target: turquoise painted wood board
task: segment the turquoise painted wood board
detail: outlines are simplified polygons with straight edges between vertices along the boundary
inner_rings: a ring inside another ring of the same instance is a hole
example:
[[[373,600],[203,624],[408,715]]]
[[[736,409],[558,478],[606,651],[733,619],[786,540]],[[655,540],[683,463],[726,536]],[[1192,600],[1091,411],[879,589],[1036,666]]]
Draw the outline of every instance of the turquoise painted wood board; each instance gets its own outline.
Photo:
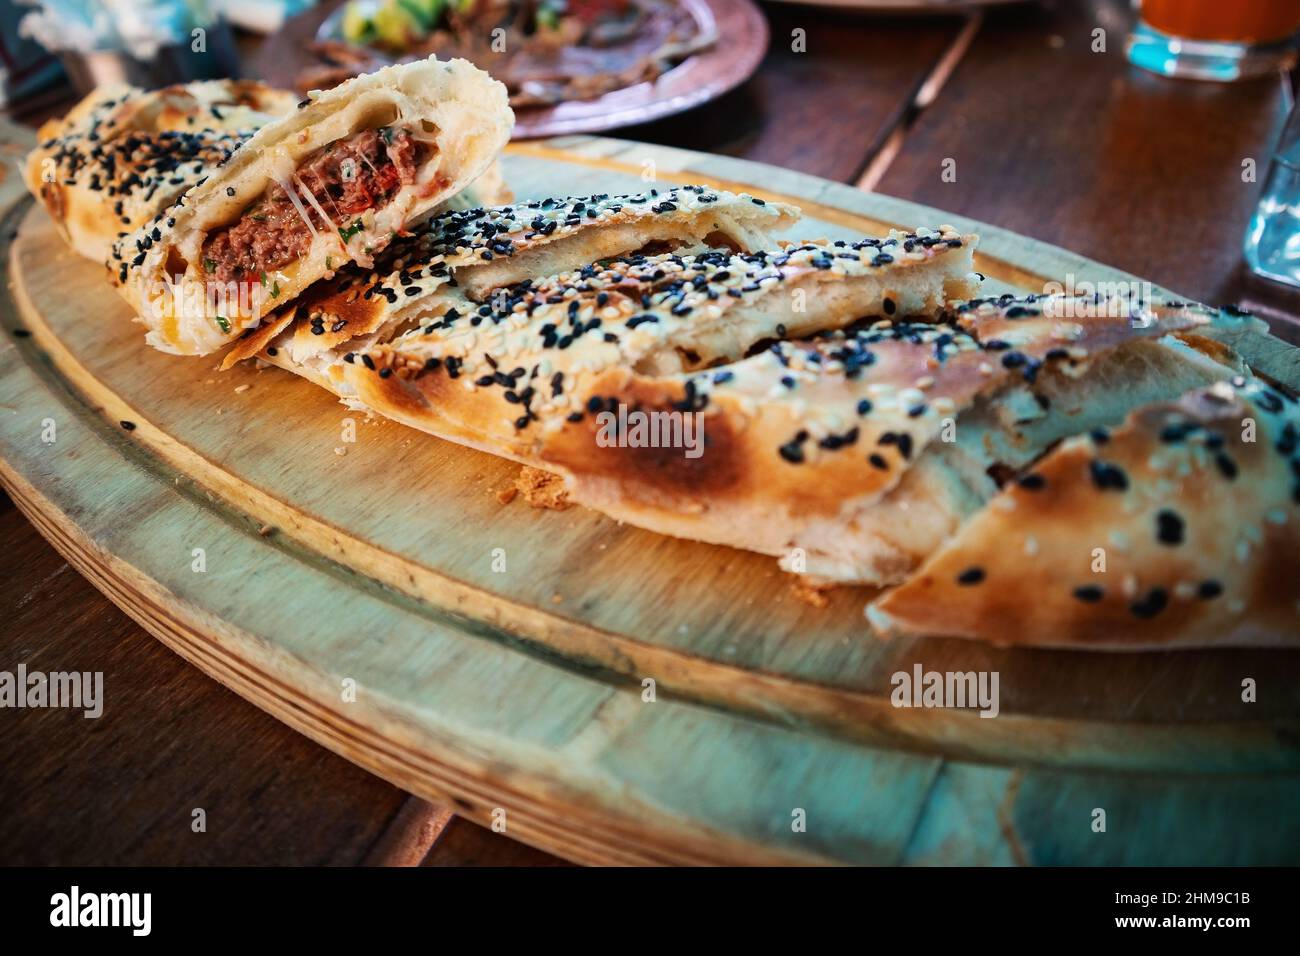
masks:
[[[1114,655],[1005,650],[957,640],[879,641],[860,615],[869,591],[842,588],[820,609],[797,600],[769,558],[657,536],[580,509],[549,511],[498,500],[518,466],[349,411],[306,382],[273,369],[216,372],[214,360],[173,358],[151,351],[96,267],[71,255],[12,179],[0,183],[7,282],[0,313],[0,476],[16,501],[67,558],[157,637],[216,678],[314,739],[415,793],[450,805],[536,845],[583,862],[1134,863],[1282,863],[1300,859],[1300,654],[1246,650]],[[982,233],[980,266],[993,288],[1041,290],[1052,279],[1132,279],[1110,268],[978,223],[771,167],[617,140],[573,138],[511,147],[503,171],[519,197],[641,190],[655,183],[708,182],[802,204],[807,217],[791,235],[846,237],[945,221]],[[900,710],[890,705],[891,675],[919,663],[927,670],[998,670],[1002,713],[990,721],[968,711]],[[1262,337],[1241,345],[1263,372],[1300,383],[1297,351]],[[1238,688],[1245,676],[1259,680],[1259,702],[1243,705]],[[1106,810],[1106,832],[1093,832],[1094,810]],[[507,571],[493,571],[493,549],[505,551]],[[45,421],[57,423],[57,441],[41,441]],[[349,418],[358,440],[343,440]]]

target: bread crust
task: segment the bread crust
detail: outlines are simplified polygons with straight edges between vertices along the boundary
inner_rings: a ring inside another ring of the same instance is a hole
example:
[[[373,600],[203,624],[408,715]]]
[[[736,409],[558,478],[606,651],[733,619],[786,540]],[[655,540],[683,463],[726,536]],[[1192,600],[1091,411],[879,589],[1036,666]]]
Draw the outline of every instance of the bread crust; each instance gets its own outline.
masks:
[[[1237,645],[1297,646],[1300,632],[1300,407],[1294,398],[1255,379],[1238,378],[1189,393],[1178,401],[1143,407],[1115,432],[1074,437],[1049,454],[1021,481],[1009,485],[905,583],[869,605],[868,617],[883,634],[936,635],[976,638],[997,644],[1111,650]]]
[[[150,92],[124,85],[99,88],[82,100],[61,119],[48,121],[38,131],[38,145],[27,157],[24,173],[28,189],[41,202],[74,252],[104,264],[118,236],[138,229],[227,158],[253,132],[294,110],[295,96],[250,80],[214,80],[175,85]]]

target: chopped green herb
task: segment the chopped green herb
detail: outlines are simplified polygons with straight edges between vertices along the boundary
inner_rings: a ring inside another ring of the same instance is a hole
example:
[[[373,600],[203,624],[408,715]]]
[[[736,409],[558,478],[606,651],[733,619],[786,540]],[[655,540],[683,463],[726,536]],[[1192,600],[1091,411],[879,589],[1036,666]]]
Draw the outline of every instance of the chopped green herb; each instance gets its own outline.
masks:
[[[225,317],[218,315],[215,318],[223,332],[228,334],[231,330],[230,324]]]
[[[327,270],[332,270],[333,266],[332,265],[332,256],[327,256],[325,262]]]
[[[280,292],[280,288],[277,281],[273,285],[271,292],[272,298],[278,298]]]
[[[260,283],[264,289],[267,285],[267,276],[265,271],[260,271]]]
[[[363,230],[364,225],[360,219],[356,219],[351,226],[345,227],[340,227],[339,232],[345,245],[353,237]]]
[[[203,261],[203,265],[205,272],[213,272],[216,268],[216,263],[212,260],[204,257]]]

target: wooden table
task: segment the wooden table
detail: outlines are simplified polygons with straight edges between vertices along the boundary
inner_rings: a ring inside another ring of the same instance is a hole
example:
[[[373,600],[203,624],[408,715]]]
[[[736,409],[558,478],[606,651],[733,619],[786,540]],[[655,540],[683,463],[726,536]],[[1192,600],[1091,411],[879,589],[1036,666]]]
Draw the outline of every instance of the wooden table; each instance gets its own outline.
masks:
[[[1284,78],[1227,86],[1168,81],[1128,67],[1122,53],[1128,13],[1124,0],[1028,4],[967,18],[874,18],[782,4],[767,6],[773,45],[758,76],[737,91],[692,113],[623,132],[630,138],[761,160],[940,207],[1064,246],[1207,302],[1243,304],[1269,319],[1278,335],[1300,343],[1300,295],[1249,277],[1240,264],[1240,240],[1261,184],[1242,181],[1242,160],[1254,159],[1261,180],[1291,97]],[[563,862],[414,798],[304,739],[170,654],[71,569],[4,498],[0,496],[0,551],[5,569],[0,594],[5,668],[102,671],[111,704],[97,722],[65,710],[6,711],[0,751],[0,864],[302,864],[555,865]],[[205,833],[190,826],[196,808],[206,811]],[[1092,51],[1097,27],[1105,30],[1106,52]],[[805,30],[806,52],[792,50],[796,30]]]

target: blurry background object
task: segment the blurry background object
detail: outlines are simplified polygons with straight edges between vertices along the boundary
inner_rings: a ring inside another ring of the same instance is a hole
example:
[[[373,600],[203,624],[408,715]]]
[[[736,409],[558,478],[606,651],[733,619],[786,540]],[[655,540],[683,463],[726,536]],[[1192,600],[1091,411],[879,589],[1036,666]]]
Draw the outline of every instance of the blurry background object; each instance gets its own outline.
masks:
[[[1206,80],[1229,81],[1268,74],[1295,64],[1295,35],[1300,26],[1300,0],[1141,0],[1139,21],[1129,39],[1128,52],[1130,62],[1162,75]]]
[[[711,19],[694,15],[690,7],[675,0],[348,0],[322,23],[316,34],[316,49],[326,66],[307,69],[297,83],[298,89],[325,88],[385,63],[436,54],[443,58],[462,56],[490,71],[508,87],[512,107],[550,105],[570,100],[583,100],[656,78],[692,54],[711,47],[719,37]]]
[[[155,87],[188,80],[226,77],[238,73],[238,59],[227,24],[215,16],[206,0],[29,0],[25,5],[34,7],[20,19],[19,33],[36,41],[60,57],[77,92],[84,93],[100,84],[125,82],[146,87]]]
[[[890,14],[959,14],[987,7],[1026,3],[1030,0],[777,0],[777,2],[851,9]]]
[[[280,29],[286,20],[311,8],[316,0],[209,0],[214,11],[235,27],[257,33],[268,34]]]
[[[213,11],[235,27],[255,33],[269,34],[281,28],[287,20],[302,13],[315,5],[316,0],[209,0]]]
[[[1259,203],[1247,229],[1244,244],[1244,256],[1251,270],[1258,275],[1293,286],[1300,287],[1300,109],[1293,108],[1274,152]]]
[[[342,4],[335,0],[291,20],[265,42],[250,65],[252,74],[273,85],[305,91],[332,87],[352,76],[431,54],[469,59],[506,85],[516,114],[515,138],[523,138],[605,130],[649,121],[696,107],[740,85],[754,73],[768,46],[767,22],[752,0],[348,0]]]
[[[0,107],[14,104],[58,80],[63,75],[57,58],[31,39],[20,35],[19,28],[20,11],[15,8],[12,0],[0,0]]]

